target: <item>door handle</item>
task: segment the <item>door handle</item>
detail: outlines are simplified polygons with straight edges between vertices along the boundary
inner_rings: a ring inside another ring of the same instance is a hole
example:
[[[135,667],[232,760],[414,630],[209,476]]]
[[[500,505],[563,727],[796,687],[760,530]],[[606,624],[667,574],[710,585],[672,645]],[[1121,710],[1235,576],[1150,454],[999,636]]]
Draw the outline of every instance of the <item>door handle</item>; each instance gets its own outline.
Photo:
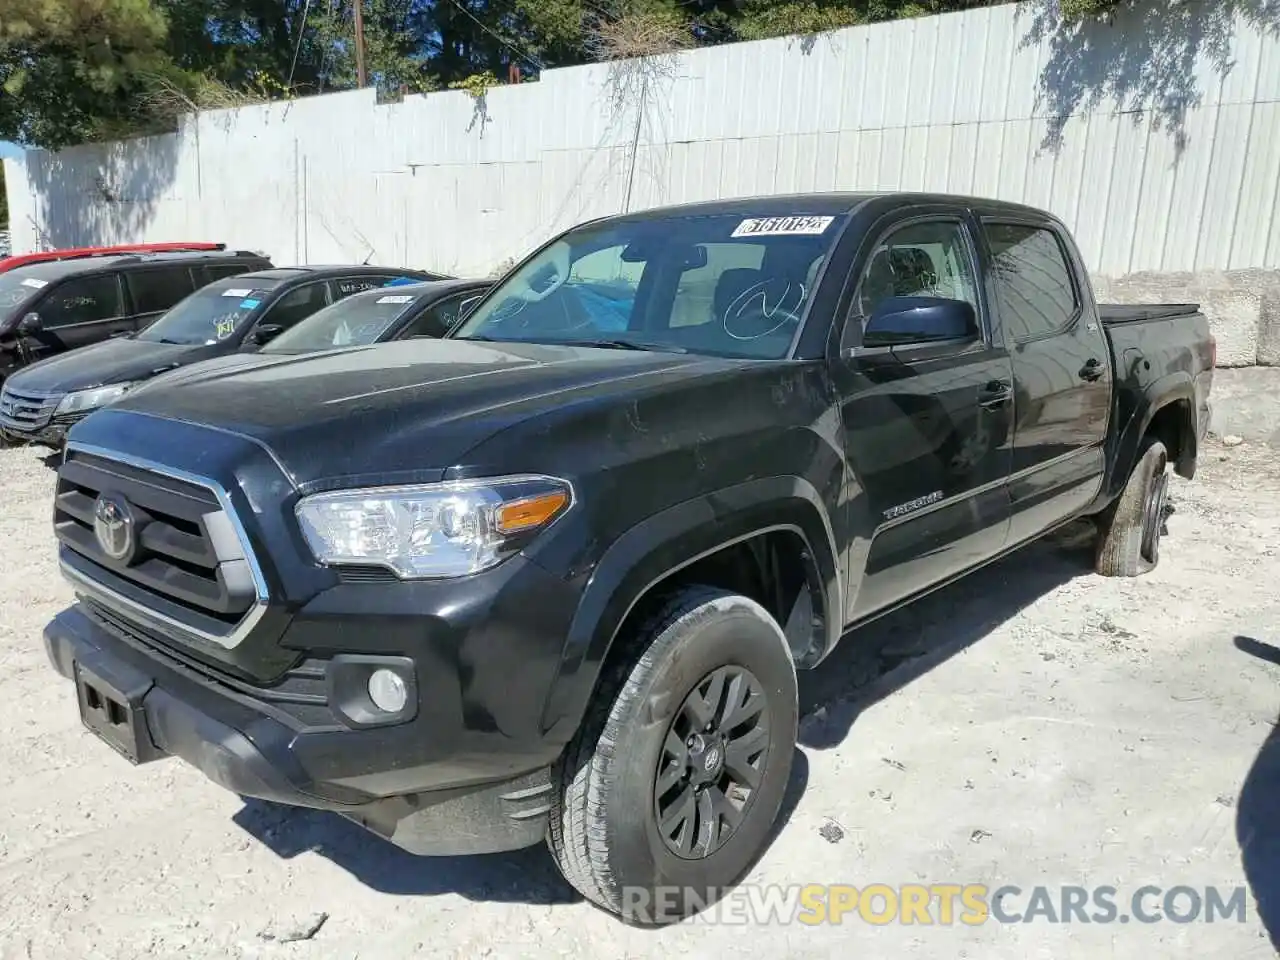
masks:
[[[1103,376],[1104,370],[1100,361],[1096,358],[1090,358],[1079,371],[1078,375],[1082,380],[1094,382]]]
[[[978,403],[981,408],[990,409],[1002,406],[1010,401],[1013,392],[1011,386],[1007,381],[999,380],[992,380],[980,387],[978,391]]]

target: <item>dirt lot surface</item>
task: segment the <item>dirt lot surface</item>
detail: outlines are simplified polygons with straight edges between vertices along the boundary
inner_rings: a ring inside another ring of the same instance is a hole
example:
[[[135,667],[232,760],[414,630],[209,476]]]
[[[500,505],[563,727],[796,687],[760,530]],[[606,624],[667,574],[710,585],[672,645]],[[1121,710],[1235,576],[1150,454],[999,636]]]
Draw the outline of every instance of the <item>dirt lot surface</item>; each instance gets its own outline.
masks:
[[[1083,551],[1061,541],[1038,545],[852,637],[802,688],[805,718],[785,824],[748,884],[979,883],[1022,887],[1009,909],[1024,912],[1033,887],[1114,885],[1121,914],[1142,886],[1247,889],[1245,922],[1074,923],[873,925],[852,914],[839,925],[776,924],[747,930],[727,910],[717,925],[697,920],[658,932],[627,927],[583,903],[561,882],[540,847],[512,856],[418,861],[333,817],[243,802],[174,760],[133,769],[80,729],[71,687],[52,673],[41,649],[40,628],[72,595],[57,575],[49,524],[52,472],[35,450],[0,450],[0,821],[0,957],[89,958],[722,957],[737,954],[765,957],[1129,958],[1274,956],[1262,916],[1280,931],[1280,758],[1266,750],[1280,705],[1280,558],[1280,454],[1259,441],[1228,448],[1213,444],[1194,483],[1174,482],[1176,508],[1159,569],[1142,579],[1108,581],[1090,574]]]

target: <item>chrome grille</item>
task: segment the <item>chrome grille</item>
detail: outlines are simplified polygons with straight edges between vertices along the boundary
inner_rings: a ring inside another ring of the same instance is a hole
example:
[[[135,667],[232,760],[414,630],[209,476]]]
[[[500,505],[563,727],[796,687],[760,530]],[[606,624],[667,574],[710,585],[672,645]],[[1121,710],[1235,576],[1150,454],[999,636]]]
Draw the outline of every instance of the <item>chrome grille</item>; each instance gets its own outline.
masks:
[[[55,494],[54,527],[60,544],[63,573],[77,586],[99,602],[185,641],[214,643],[227,648],[237,645],[265,609],[266,588],[228,501],[214,487],[179,474],[113,458],[110,454],[88,451],[72,443],[59,470]],[[109,523],[122,522],[126,512],[128,532],[113,543]],[[111,548],[127,543],[123,556],[113,555]],[[100,512],[109,501],[116,513]]]
[[[64,394],[60,393],[53,394],[11,389],[7,384],[0,392],[0,426],[23,431],[37,430],[47,425],[52,418],[58,404]]]

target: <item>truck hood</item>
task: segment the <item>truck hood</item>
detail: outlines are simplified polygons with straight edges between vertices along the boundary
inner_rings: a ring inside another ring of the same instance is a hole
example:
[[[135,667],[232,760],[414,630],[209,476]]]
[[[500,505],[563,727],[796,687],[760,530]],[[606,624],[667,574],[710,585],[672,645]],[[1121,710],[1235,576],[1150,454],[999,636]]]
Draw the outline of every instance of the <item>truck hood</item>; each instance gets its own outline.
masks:
[[[476,445],[511,424],[567,403],[617,402],[665,377],[684,378],[707,366],[720,367],[734,362],[681,355],[570,346],[417,339],[297,356],[241,355],[176,371],[126,396],[109,410],[118,416],[140,413],[234,432],[268,447],[296,485],[358,482],[423,482],[441,474]]]
[[[202,360],[219,352],[217,346],[199,345],[180,345],[119,338],[84,347],[40,361],[14,374],[9,381],[14,388],[51,393],[72,391],[105,385],[148,379],[163,371]]]

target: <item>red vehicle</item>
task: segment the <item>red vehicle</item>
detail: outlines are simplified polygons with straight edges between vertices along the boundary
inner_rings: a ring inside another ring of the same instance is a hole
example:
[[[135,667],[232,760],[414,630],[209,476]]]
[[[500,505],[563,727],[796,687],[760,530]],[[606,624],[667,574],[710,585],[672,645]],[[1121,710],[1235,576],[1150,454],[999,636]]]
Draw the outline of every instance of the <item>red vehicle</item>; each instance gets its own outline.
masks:
[[[0,259],[0,273],[30,264],[81,258],[136,253],[178,252],[193,251],[213,251],[225,249],[225,244],[206,242],[170,242],[166,243],[137,244],[79,248],[72,248],[18,255]]]

